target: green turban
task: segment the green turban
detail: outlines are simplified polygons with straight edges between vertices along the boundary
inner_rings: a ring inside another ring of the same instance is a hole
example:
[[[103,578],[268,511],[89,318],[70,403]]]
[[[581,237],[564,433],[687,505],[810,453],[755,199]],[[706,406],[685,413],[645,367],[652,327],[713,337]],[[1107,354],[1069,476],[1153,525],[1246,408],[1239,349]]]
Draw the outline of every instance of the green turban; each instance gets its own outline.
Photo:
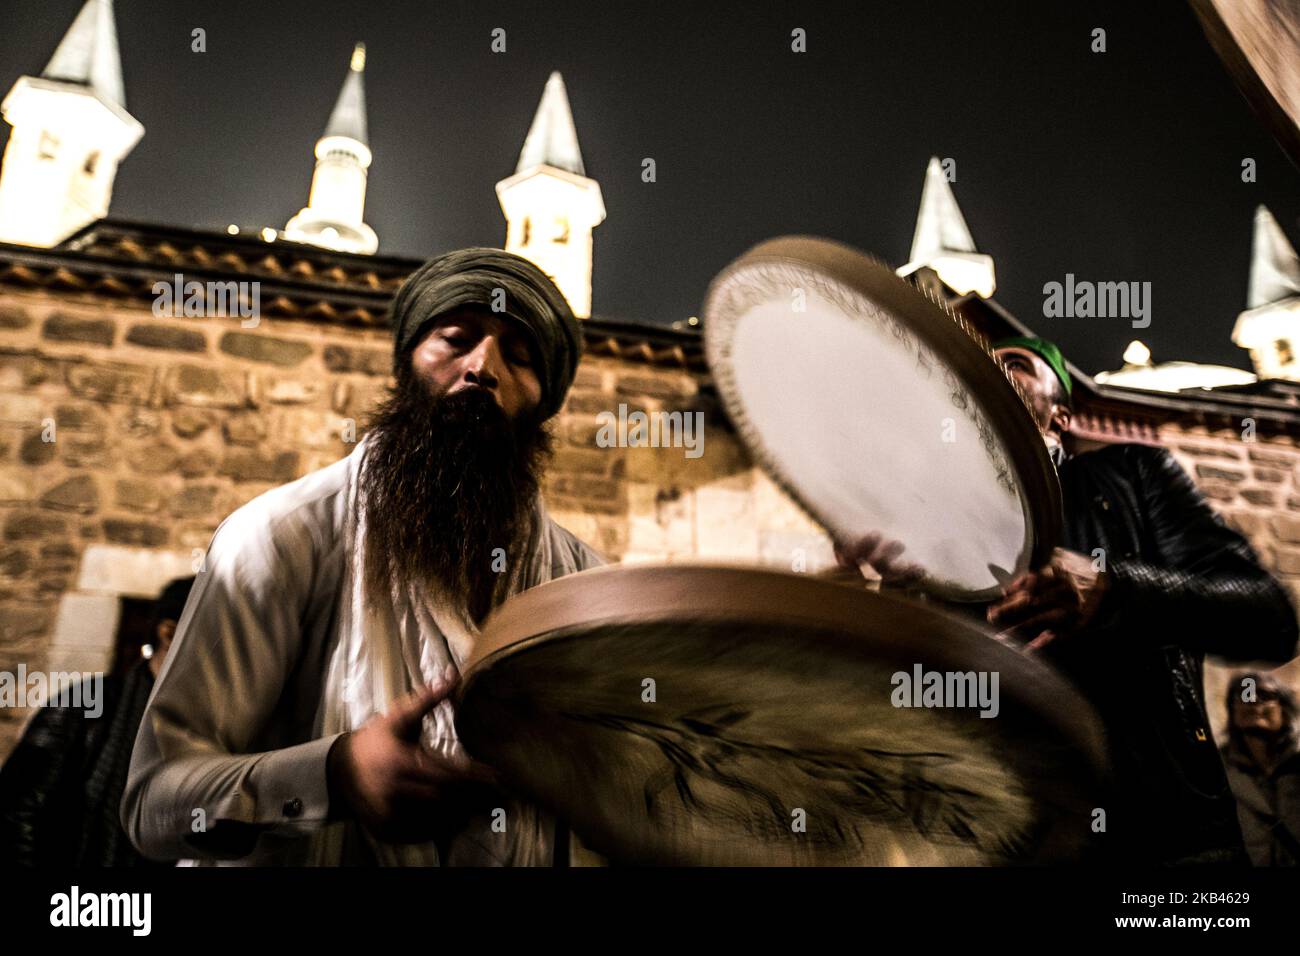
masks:
[[[1020,348],[1035,353],[1046,362],[1060,381],[1067,397],[1072,397],[1072,379],[1066,367],[1065,361],[1059,347],[1051,341],[1037,337],[1013,337],[1000,340],[991,346],[995,351],[1005,348]]]
[[[499,249],[476,247],[449,252],[429,260],[407,278],[392,300],[388,315],[394,332],[394,369],[406,361],[431,321],[462,306],[480,306],[508,317],[521,324],[529,333],[537,361],[535,368],[542,391],[539,411],[544,420],[558,412],[572,383],[582,351],[582,330],[568,303],[553,282],[531,261]]]

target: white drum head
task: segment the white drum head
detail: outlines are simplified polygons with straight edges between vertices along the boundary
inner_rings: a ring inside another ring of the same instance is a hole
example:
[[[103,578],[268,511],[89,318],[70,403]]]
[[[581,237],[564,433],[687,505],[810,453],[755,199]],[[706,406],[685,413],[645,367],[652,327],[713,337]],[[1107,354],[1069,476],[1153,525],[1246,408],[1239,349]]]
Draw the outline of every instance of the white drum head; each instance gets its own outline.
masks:
[[[826,240],[791,238],[764,242],[728,267],[711,285],[704,310],[707,357],[722,398],[743,439],[764,469],[838,540],[850,542],[875,533],[905,546],[900,560],[924,569],[923,587],[952,599],[990,599],[1011,576],[1044,559],[1059,530],[1059,492],[1043,441],[1015,389],[981,343],[952,316],[877,261]]]

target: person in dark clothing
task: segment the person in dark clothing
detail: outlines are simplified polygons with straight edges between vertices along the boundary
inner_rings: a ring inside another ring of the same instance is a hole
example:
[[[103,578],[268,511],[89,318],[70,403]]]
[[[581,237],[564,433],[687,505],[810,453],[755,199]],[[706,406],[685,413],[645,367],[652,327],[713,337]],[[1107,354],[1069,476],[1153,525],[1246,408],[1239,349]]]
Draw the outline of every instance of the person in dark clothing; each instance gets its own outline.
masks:
[[[103,677],[103,710],[98,716],[90,716],[84,708],[69,706],[70,694],[34,714],[24,735],[0,770],[0,862],[23,867],[156,866],[136,852],[120,825],[119,810],[134,742],[149,698],[194,581],[193,577],[171,581],[160,594],[154,614],[152,655],[133,666],[122,677]]]
[[[1221,752],[1230,785],[1237,800],[1238,816],[1250,857],[1255,866],[1300,866],[1300,744],[1297,740],[1297,723],[1300,718],[1295,695],[1272,675],[1255,672],[1234,674],[1227,687],[1226,696],[1228,740]]]
[[[1046,566],[1015,577],[985,613],[1004,638],[1018,638],[1029,653],[1041,653],[1074,683],[1099,714],[1112,758],[1114,785],[1106,812],[1101,859],[1138,864],[1245,864],[1247,859],[1233,799],[1203,703],[1202,664],[1206,652],[1239,661],[1287,661],[1295,654],[1297,618],[1286,592],[1259,564],[1249,544],[1215,514],[1186,473],[1163,448],[1121,443],[1071,457],[1064,440],[1070,429],[1072,383],[1059,349],[1043,339],[1021,338],[998,343],[994,352],[1022,393],[1058,470],[1063,499],[1063,541]],[[845,566],[871,565],[889,586],[905,586],[924,570],[904,559],[904,545],[874,533],[853,544],[837,543],[837,555]]]
[[[1203,700],[1202,664],[1206,652],[1239,661],[1287,662],[1295,652],[1298,622],[1286,592],[1259,564],[1249,544],[1219,518],[1184,471],[1165,449],[1123,443],[1069,457],[1062,439],[1069,429],[1071,381],[1057,347],[1040,339],[1016,339],[998,344],[996,354],[1023,392],[1057,464],[1063,497],[1064,541],[1046,566],[1016,577],[987,612],[989,623],[1028,641],[1027,648],[1044,653],[1073,680],[1097,710],[1107,733],[1118,788],[1107,816],[1109,851],[1127,861],[1163,864],[1247,862],[1233,797],[1210,730]]]

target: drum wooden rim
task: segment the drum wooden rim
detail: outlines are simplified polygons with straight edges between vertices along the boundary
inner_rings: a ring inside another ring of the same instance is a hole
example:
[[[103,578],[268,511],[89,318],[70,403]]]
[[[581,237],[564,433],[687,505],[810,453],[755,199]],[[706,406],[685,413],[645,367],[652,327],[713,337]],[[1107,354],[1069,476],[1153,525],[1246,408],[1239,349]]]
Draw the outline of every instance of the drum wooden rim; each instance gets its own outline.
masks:
[[[724,406],[740,437],[760,467],[813,521],[825,528],[831,523],[807,498],[794,478],[771,450],[732,387],[733,375],[724,354],[724,324],[710,319],[718,314],[720,289],[737,272],[764,264],[783,264],[816,271],[884,307],[934,350],[980,405],[1008,457],[1018,485],[1027,530],[1029,565],[1033,569],[1046,563],[1062,534],[1062,503],[1059,483],[1044,442],[1020,394],[984,343],[960,318],[930,299],[880,261],[841,243],[809,236],[787,236],[760,242],[726,267],[711,283],[703,309],[706,357]],[[943,598],[956,601],[986,601],[998,597],[999,588],[973,590],[928,580],[921,586]]]
[[[494,611],[486,620],[456,690],[456,711],[497,661],[552,639],[568,640],[605,625],[706,619],[754,623],[775,627],[786,625],[830,632],[836,653],[879,660],[881,648],[924,662],[929,669],[995,671],[1003,675],[1002,692],[1039,715],[1084,756],[1095,773],[1104,775],[1108,764],[1101,724],[1082,696],[1050,666],[999,641],[974,622],[917,601],[795,573],[721,564],[611,566],[569,575],[520,593]],[[906,621],[909,627],[892,634],[887,625]],[[926,626],[918,638],[915,622]]]

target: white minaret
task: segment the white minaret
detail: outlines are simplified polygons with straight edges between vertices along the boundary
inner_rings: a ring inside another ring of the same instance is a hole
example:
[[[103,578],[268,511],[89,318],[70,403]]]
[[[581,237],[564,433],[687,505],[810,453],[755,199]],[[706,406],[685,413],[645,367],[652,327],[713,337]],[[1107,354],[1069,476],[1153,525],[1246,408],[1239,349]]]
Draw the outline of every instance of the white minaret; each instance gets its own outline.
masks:
[[[359,42],[354,49],[348,73],[324,134],[315,146],[316,164],[307,206],[291,219],[285,227],[285,238],[346,252],[372,254],[378,249],[378,239],[373,229],[363,221],[368,169],[373,159],[368,143],[363,80],[366,47]]]
[[[951,186],[937,157],[931,157],[928,165],[908,264],[896,271],[902,277],[924,267],[932,269],[947,286],[959,294],[975,293],[984,298],[990,297],[996,288],[994,264],[990,256],[977,252],[973,238],[955,199]]]
[[[1232,335],[1234,343],[1248,350],[1260,379],[1279,378],[1300,381],[1300,259],[1272,214],[1262,205],[1256,209],[1247,309],[1238,315]]]
[[[524,143],[515,174],[497,183],[496,191],[507,222],[506,250],[530,259],[555,281],[577,316],[585,318],[591,315],[592,230],[605,219],[606,213],[599,184],[586,176],[572,114],[561,74],[553,71],[547,82],[538,109]]]
[[[0,168],[0,241],[50,248],[78,230],[108,213],[117,166],[143,135],[143,126],[125,109],[123,80],[111,0],[87,0],[40,77],[21,76],[0,105],[0,114],[13,127]]]

